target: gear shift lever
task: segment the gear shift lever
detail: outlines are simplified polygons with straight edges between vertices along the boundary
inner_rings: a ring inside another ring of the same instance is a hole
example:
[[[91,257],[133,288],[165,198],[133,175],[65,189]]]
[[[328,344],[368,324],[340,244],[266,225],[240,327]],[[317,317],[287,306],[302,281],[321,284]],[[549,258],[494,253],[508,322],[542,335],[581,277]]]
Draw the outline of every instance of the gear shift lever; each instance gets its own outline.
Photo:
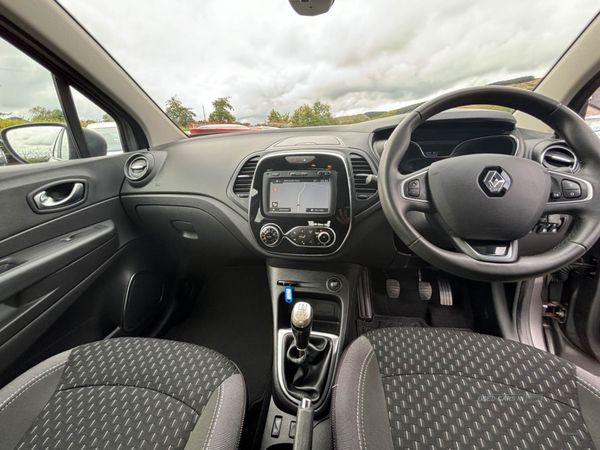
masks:
[[[291,316],[291,326],[295,345],[301,358],[303,358],[306,350],[309,344],[310,335],[312,326],[313,316],[313,310],[310,304],[306,302],[299,302],[294,305]]]
[[[288,393],[301,402],[306,396],[314,403],[318,402],[324,394],[332,359],[332,340],[319,334],[311,335],[314,314],[312,306],[306,302],[297,302],[293,307],[291,315],[291,321],[292,337],[288,333],[285,338],[286,354],[283,370],[284,380]]]

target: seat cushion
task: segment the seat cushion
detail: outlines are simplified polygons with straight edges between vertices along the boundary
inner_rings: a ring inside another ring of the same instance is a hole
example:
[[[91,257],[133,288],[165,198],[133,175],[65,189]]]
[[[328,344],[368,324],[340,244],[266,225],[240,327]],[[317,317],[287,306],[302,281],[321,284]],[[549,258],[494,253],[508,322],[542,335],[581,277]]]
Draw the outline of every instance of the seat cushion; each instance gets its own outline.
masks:
[[[386,448],[405,449],[488,448],[503,449],[526,448],[595,448],[600,442],[597,426],[600,413],[600,382],[598,378],[553,355],[519,343],[465,331],[419,328],[388,328],[369,332],[352,343],[346,351],[339,366],[332,400],[335,447],[341,449]]]
[[[234,363],[215,351],[195,345],[166,340],[135,338],[122,338],[103,341],[81,346],[57,356],[26,373],[0,391],[0,434],[10,437],[0,444],[0,448],[38,449],[91,448],[139,448],[158,449],[211,448],[234,449],[238,446],[245,409],[245,387],[243,378]]]

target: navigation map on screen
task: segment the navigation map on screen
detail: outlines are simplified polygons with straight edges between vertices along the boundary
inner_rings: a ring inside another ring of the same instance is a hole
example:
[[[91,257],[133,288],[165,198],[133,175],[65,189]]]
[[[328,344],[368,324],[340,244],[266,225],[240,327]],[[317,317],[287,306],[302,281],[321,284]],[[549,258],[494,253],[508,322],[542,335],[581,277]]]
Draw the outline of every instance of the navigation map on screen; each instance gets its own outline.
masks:
[[[313,179],[271,179],[270,183],[269,212],[285,212],[293,214],[316,213],[329,213],[330,201],[330,179],[315,178]]]

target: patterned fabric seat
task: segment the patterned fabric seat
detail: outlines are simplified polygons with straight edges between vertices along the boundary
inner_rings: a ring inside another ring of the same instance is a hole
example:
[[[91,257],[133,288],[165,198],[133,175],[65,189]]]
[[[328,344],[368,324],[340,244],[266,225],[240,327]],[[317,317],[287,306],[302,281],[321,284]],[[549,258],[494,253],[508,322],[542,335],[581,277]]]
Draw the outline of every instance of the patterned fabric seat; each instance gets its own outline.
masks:
[[[352,343],[346,351],[339,367],[332,400],[334,441],[336,449],[508,449],[525,448],[558,449],[593,449],[600,445],[600,379],[553,355],[519,343],[465,331],[418,328],[388,328],[369,332]]]
[[[203,347],[166,340],[133,338],[122,338],[103,341],[81,346],[50,359],[26,373],[0,391],[0,449],[123,449],[128,448],[164,450],[191,448],[234,449],[238,448],[245,408],[245,387],[243,378],[235,364],[219,353]]]

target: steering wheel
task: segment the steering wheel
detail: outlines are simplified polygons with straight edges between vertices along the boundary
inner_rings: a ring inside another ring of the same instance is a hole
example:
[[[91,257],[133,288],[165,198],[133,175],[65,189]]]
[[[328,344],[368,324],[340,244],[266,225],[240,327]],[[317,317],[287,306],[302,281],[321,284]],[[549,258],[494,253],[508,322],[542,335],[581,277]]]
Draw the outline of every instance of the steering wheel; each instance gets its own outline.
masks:
[[[516,88],[489,86],[464,89],[446,94],[425,103],[408,115],[397,127],[387,143],[380,163],[378,184],[382,208],[395,233],[415,254],[436,267],[462,277],[487,281],[514,281],[540,276],[558,270],[583,256],[600,237],[600,183],[600,140],[586,123],[571,109],[543,95]],[[449,109],[474,104],[491,104],[520,110],[542,121],[552,128],[564,139],[581,162],[578,173],[550,170],[527,157],[487,154],[459,156],[437,161],[426,169],[406,175],[400,174],[399,165],[409,147],[414,130],[432,116]],[[518,240],[530,232],[543,214],[567,214],[573,217],[572,231],[558,246],[543,254],[519,257]],[[434,245],[417,232],[407,219],[407,214],[413,210],[429,214],[451,238],[457,251],[448,251]]]

